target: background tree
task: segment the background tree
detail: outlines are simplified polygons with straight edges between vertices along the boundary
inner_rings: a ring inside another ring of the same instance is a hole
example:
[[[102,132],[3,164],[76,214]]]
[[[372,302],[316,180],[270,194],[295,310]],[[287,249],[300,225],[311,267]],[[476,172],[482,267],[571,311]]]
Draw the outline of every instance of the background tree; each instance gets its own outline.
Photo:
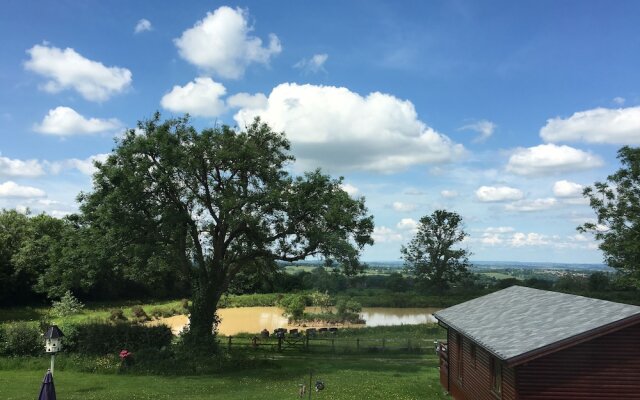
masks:
[[[420,219],[418,230],[415,236],[407,246],[402,246],[401,251],[406,270],[415,276],[417,280],[430,287],[440,290],[448,288],[450,284],[459,280],[466,275],[469,265],[468,257],[470,254],[467,250],[456,247],[467,235],[462,226],[462,217],[457,213],[444,210],[437,210],[430,215],[425,216]]]
[[[218,301],[240,274],[247,275],[276,269],[278,260],[293,262],[313,255],[334,261],[348,274],[360,271],[359,255],[362,248],[372,242],[373,219],[367,212],[363,198],[353,200],[341,187],[341,179],[335,180],[317,170],[293,178],[286,169],[294,159],[289,153],[290,146],[284,134],[275,132],[257,119],[241,133],[226,126],[206,129],[199,133],[183,118],[163,121],[157,113],[153,119],[139,124],[140,134],[131,129],[117,144],[116,148],[104,163],[97,163],[93,193],[80,195],[84,222],[107,237],[114,255],[128,261],[129,274],[148,276],[171,267],[192,286],[192,305],[190,311],[190,331],[185,340],[200,343],[211,341]]]
[[[640,148],[633,148],[626,146],[618,150],[618,158],[623,166],[617,172],[607,177],[606,182],[596,182],[593,186],[585,188],[583,195],[588,198],[597,218],[597,223],[587,223],[577,228],[581,232],[592,232],[600,242],[599,247],[604,252],[604,260],[607,265],[618,270],[624,277],[632,282],[636,287],[640,287],[640,221]]]

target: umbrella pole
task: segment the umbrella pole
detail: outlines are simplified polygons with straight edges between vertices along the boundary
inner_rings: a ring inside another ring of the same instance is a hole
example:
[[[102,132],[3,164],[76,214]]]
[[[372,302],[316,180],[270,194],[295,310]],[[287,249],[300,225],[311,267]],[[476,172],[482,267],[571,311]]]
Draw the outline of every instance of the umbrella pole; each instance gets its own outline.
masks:
[[[50,368],[52,376],[54,372],[55,357],[55,353],[52,353],[51,359],[51,363]]]

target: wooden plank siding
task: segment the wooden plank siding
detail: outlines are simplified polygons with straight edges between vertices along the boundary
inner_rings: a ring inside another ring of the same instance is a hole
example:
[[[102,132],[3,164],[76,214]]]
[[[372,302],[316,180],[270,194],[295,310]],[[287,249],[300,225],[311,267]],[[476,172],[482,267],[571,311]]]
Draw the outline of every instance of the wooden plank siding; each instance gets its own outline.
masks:
[[[449,384],[449,392],[455,400],[516,400],[514,369],[503,366],[502,373],[502,393],[498,395],[492,391],[491,360],[492,356],[486,350],[475,344],[475,361],[472,355],[472,346],[473,342],[461,335],[462,341],[462,378],[459,380],[458,373],[460,364],[458,334],[454,329],[448,328]],[[443,376],[447,372],[441,371],[441,381]]]
[[[516,367],[518,395],[519,400],[541,400],[564,399],[587,400],[618,399],[640,399],[640,324],[635,325],[545,356]]]

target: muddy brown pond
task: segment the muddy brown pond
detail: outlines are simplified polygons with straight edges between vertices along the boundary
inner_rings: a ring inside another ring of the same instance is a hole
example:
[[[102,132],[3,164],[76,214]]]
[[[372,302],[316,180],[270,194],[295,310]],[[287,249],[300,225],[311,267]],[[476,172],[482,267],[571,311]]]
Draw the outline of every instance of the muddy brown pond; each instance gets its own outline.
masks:
[[[221,309],[217,311],[222,321],[218,327],[218,332],[223,335],[233,335],[243,332],[260,332],[263,328],[272,331],[277,328],[300,328],[300,326],[289,325],[287,318],[282,316],[282,309],[275,307],[240,307]],[[432,314],[440,308],[375,308],[365,307],[359,315],[366,321],[366,325],[356,325],[369,327],[378,326],[406,325],[427,323],[436,321]],[[174,334],[178,334],[189,321],[186,315],[178,315],[172,317],[162,318],[153,322],[153,324],[165,324],[171,327]],[[308,308],[307,312],[318,312],[313,308]]]

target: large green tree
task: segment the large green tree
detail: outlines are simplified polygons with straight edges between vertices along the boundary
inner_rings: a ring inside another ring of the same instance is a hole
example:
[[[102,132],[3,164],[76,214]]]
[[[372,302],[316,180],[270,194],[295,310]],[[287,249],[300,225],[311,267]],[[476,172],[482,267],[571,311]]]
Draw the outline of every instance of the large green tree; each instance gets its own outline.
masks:
[[[127,268],[142,278],[153,275],[159,269],[172,268],[180,272],[180,277],[192,285],[192,302],[188,340],[199,343],[209,341],[215,328],[217,304],[239,275],[252,275],[275,269],[277,260],[296,261],[311,256],[321,257],[341,265],[347,274],[360,272],[359,253],[364,246],[372,243],[373,220],[367,211],[363,198],[353,200],[341,187],[341,179],[332,179],[318,170],[293,177],[289,171],[291,162],[290,145],[285,136],[257,120],[241,132],[225,126],[197,131],[189,123],[188,117],[163,121],[157,113],[152,119],[139,123],[139,129],[127,132],[104,163],[98,163],[92,192],[80,195],[84,222],[108,237],[114,251],[128,260]]]
[[[401,252],[406,270],[415,276],[417,280],[436,290],[443,290],[448,288],[450,284],[458,281],[466,275],[469,265],[468,257],[470,254],[468,250],[458,247],[462,241],[467,235],[463,228],[462,218],[459,214],[445,210],[436,210],[431,215],[427,215],[421,218],[414,237],[406,247],[402,245]]]
[[[588,198],[591,206],[596,213],[597,221],[586,223],[577,229],[582,232],[590,232],[594,234],[596,239],[600,241],[599,248],[603,251],[606,264],[615,269],[637,286],[640,284],[640,149],[624,146],[617,153],[622,166],[618,171],[607,177],[606,182],[597,182],[593,185],[584,189],[584,196]]]

